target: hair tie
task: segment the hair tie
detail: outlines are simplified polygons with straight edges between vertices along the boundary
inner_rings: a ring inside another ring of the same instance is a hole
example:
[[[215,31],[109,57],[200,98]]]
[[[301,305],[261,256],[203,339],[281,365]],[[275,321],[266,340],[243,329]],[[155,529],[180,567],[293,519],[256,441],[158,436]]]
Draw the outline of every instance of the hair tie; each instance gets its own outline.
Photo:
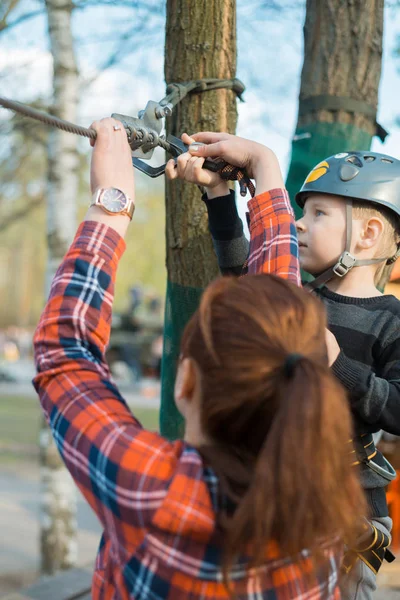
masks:
[[[287,355],[287,356],[284,363],[284,371],[285,375],[287,378],[291,378],[293,376],[295,367],[300,360],[304,358],[305,357],[301,354],[297,353],[291,353]]]

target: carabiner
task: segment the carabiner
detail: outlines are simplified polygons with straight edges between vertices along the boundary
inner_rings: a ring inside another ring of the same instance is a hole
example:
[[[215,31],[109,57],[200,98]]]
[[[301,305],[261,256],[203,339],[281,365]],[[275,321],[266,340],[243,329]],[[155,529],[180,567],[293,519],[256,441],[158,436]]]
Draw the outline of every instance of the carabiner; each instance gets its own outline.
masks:
[[[165,173],[166,163],[157,167],[154,167],[137,158],[133,157],[132,160],[134,167],[152,178],[156,178]],[[188,146],[182,142],[182,140],[172,135],[168,135],[166,139],[170,147],[170,153],[175,160],[180,155],[188,151]],[[224,160],[219,158],[213,159],[209,158],[205,160],[203,167],[213,172],[216,172],[220,170],[227,164]]]

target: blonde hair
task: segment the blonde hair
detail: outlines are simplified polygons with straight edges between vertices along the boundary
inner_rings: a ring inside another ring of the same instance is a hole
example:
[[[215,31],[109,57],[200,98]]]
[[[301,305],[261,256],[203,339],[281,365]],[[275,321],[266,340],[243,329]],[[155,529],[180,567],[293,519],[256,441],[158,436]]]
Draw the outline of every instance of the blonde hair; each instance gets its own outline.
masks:
[[[376,257],[382,256],[389,258],[395,255],[400,241],[400,218],[391,210],[385,207],[368,202],[359,200],[353,200],[352,204],[353,212],[353,218],[357,219],[377,217],[381,218],[384,224],[383,232],[377,250]],[[376,287],[383,290],[390,277],[391,272],[393,268],[393,264],[387,264],[386,262],[377,265],[374,281]]]

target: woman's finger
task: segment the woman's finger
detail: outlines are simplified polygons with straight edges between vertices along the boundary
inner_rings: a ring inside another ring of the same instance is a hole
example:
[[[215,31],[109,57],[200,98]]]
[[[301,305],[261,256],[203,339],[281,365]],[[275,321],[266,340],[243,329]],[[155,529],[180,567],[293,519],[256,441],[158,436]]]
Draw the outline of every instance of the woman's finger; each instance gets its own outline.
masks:
[[[174,159],[170,159],[167,163],[166,165],[165,172],[166,176],[171,180],[178,178],[178,173]]]
[[[123,125],[119,120],[112,118],[110,118],[110,125],[112,125],[112,133],[115,135],[114,139],[116,143],[119,143],[123,146],[127,145],[129,146],[128,140],[128,136],[124,126]]]
[[[195,140],[194,138],[185,133],[183,133],[181,137],[182,140],[184,144],[188,145],[192,144]]]
[[[199,172],[196,168],[196,164],[200,161],[200,167],[204,160],[197,157],[192,157],[188,160],[185,172],[185,180],[190,182],[199,184],[203,184],[203,181],[199,180]]]
[[[99,123],[98,121],[93,121],[89,128],[90,129],[94,129],[96,132],[97,134]],[[96,140],[97,139],[91,139],[89,140],[91,147],[94,147]]]
[[[193,177],[196,182],[200,185],[208,186],[212,183],[214,175],[209,171],[203,167],[205,160],[204,158],[196,158],[196,159],[192,166]]]
[[[181,154],[177,159],[177,169],[178,175],[180,178],[184,178],[187,165],[188,162],[191,157],[191,155],[187,152],[188,153]]]
[[[218,132],[198,132],[190,136],[193,140],[197,142],[201,142],[207,144],[211,144],[228,139],[232,136],[230,134]]]
[[[189,146],[189,150],[190,154],[201,157],[223,157],[226,150],[226,142],[222,141],[219,141],[215,143],[210,143],[208,144],[196,141]]]
[[[205,159],[200,157],[191,157],[196,160],[194,160],[191,166],[192,166],[193,173],[195,174],[196,180],[200,180],[204,174],[203,166],[205,161]]]

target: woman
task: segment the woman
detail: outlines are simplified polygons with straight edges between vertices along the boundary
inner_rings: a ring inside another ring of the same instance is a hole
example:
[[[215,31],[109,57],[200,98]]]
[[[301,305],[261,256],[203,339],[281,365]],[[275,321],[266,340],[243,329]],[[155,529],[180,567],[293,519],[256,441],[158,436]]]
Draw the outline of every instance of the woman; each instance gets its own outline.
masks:
[[[330,600],[340,598],[337,582],[342,536],[350,536],[355,512],[363,512],[363,497],[353,471],[349,467],[350,418],[344,394],[330,374],[326,356],[324,311],[319,303],[289,281],[270,275],[217,280],[206,289],[199,308],[185,329],[175,388],[175,401],[186,422],[184,441],[169,442],[157,434],[144,430],[129,410],[110,377],[103,355],[109,339],[113,290],[117,266],[124,249],[124,237],[133,212],[134,185],[131,155],[124,131],[115,119],[107,119],[93,124],[98,134],[92,157],[91,182],[94,201],[54,279],[50,296],[34,338],[38,374],[34,383],[60,452],[74,479],[102,523],[104,531],[94,573],[92,592],[93,599],[209,599],[213,598]],[[272,201],[283,182],[276,170],[276,158],[266,147],[223,134],[217,151],[228,161],[242,167],[256,180],[258,196],[271,196],[271,234],[277,272],[298,283],[299,271],[293,241],[281,234],[293,224],[290,210],[275,210]]]

